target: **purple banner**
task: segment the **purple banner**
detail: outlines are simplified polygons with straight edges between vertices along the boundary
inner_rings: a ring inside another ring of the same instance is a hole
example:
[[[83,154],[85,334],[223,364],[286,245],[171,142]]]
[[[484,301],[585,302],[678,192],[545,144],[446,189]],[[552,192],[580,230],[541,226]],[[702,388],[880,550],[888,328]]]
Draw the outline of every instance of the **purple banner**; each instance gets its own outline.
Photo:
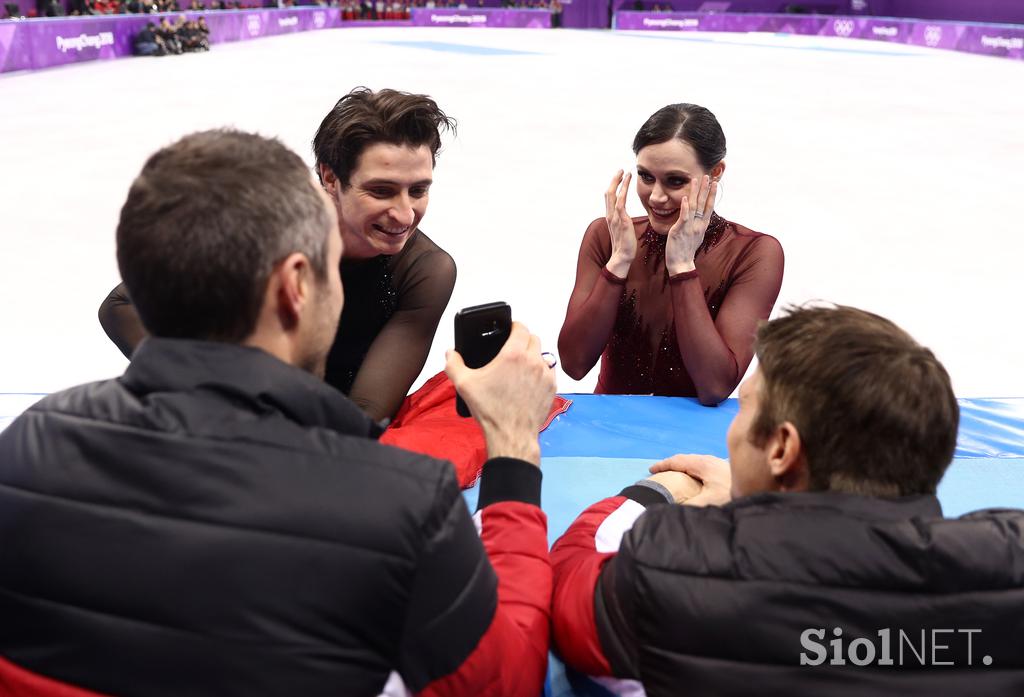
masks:
[[[1024,23],[1024,3],[1019,0],[868,0],[869,14],[877,16],[891,16],[916,19],[967,22],[1000,23],[1017,24]]]
[[[445,9],[414,9],[412,21],[342,21],[339,8],[321,7],[205,12],[187,12],[162,15],[128,15],[0,21],[0,73],[43,68],[77,62],[132,56],[134,35],[149,21],[159,22],[163,16],[173,19],[183,14],[190,20],[202,16],[206,18],[212,44],[240,41],[289,33],[348,26],[465,26],[551,28],[551,13],[546,10],[532,10],[484,8],[471,10]]]
[[[717,2],[713,0],[669,0],[642,0],[645,9],[655,4],[667,4],[669,10],[677,12],[706,12],[710,11],[740,13],[780,13],[787,4],[798,5],[808,13],[839,14],[866,14],[854,11],[852,0],[799,0],[795,2],[787,2],[787,0],[722,0]],[[632,11],[636,9],[633,5],[636,0],[612,0],[612,10]]]
[[[568,28],[609,28],[611,24],[610,4],[601,0],[560,0],[563,8],[562,19],[562,26]]]
[[[5,32],[13,25],[14,31],[6,48],[0,40],[0,72],[41,68],[101,59],[107,59],[131,54],[133,36],[147,20],[139,17],[121,19],[109,17],[96,17],[77,20],[54,19],[50,20],[33,20],[4,25],[0,32]]]
[[[383,27],[412,26],[411,20],[346,20],[342,19],[337,26],[344,27]]]
[[[286,10],[254,10],[205,15],[210,28],[210,39],[212,44],[241,41],[270,36],[335,27],[340,23],[338,8],[320,8],[312,9],[294,8]],[[184,13],[191,19],[191,13]]]
[[[900,19],[841,16],[813,16],[739,13],[733,14],[616,12],[615,27],[621,30],[636,30],[788,33],[880,41],[1020,59],[1024,59],[1024,26],[997,24],[964,24],[952,22],[932,22]]]
[[[806,12],[830,15],[849,15],[963,22],[1001,23],[1016,24],[1024,23],[1024,2],[1019,0],[798,0],[791,2],[783,0],[675,0],[642,0],[645,10],[654,4],[668,4],[669,10],[677,12],[705,12],[711,10],[720,12],[769,14],[781,12],[787,4],[802,7]],[[626,10],[632,8],[634,0],[613,0],[613,10]]]
[[[551,28],[551,14],[548,10],[512,9],[492,9],[488,8],[466,9],[440,8],[434,9],[412,8],[412,24],[419,26],[487,27],[544,28]]]
[[[341,26],[339,8],[316,8],[273,10],[222,11],[206,13],[183,12],[166,15],[123,15],[0,22],[0,72],[45,68],[78,62],[132,56],[134,35],[149,21],[158,23],[163,16],[173,18],[183,14],[190,20],[204,15],[210,29],[210,40],[213,44],[248,40],[261,37]]]

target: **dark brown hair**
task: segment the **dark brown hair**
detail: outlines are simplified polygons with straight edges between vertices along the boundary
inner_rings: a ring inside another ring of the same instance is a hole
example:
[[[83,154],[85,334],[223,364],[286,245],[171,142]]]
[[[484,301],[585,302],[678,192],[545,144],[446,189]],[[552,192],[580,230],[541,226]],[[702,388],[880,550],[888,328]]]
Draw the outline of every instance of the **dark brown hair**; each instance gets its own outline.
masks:
[[[638,154],[641,149],[649,145],[667,142],[673,139],[679,139],[691,145],[696,153],[701,166],[708,172],[726,157],[726,141],[724,133],[715,115],[705,107],[686,103],[680,103],[665,106],[654,113],[637,132],[633,142],[633,153]]]
[[[794,423],[806,453],[811,488],[879,496],[895,496],[934,493],[954,453],[960,412],[947,372],[931,351],[915,342],[908,334],[886,318],[855,308],[813,306],[787,309],[789,314],[759,327],[756,352],[763,381],[759,397],[760,409],[750,431],[753,441],[760,444],[784,421]]]
[[[347,187],[361,155],[366,148],[377,143],[384,143],[417,147],[425,145],[430,148],[433,164],[440,149],[442,130],[456,131],[456,121],[444,114],[431,97],[386,89],[375,92],[365,87],[359,87],[342,97],[323,120],[314,138],[313,145],[319,178],[321,163],[330,168],[343,187]]]
[[[240,342],[254,331],[266,286],[274,265],[295,251],[306,255],[318,280],[326,280],[328,234],[334,233],[329,212],[303,160],[279,141],[232,130],[214,130],[189,135],[151,155],[131,187],[117,227],[117,258],[123,281],[146,329],[155,336]]]

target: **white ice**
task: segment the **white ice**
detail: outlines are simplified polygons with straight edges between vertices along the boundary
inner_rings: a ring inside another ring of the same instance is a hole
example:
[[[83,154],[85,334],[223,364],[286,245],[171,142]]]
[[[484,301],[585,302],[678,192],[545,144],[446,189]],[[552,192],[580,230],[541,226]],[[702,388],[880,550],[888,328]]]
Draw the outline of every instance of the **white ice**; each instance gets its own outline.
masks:
[[[1024,397],[1021,242],[1024,225],[1024,62],[864,42],[767,35],[698,35],[580,31],[370,28],[321,31],[216,47],[208,54],[110,61],[0,77],[0,393],[47,392],[120,373],[126,363],[97,324],[96,307],[118,281],[113,230],[129,185],[148,154],[191,130],[228,125],[279,136],[311,162],[309,142],[320,120],[336,99],[356,84],[430,93],[460,124],[440,157],[424,229],[456,258],[459,280],[421,380],[440,370],[452,339],[451,316],[461,307],[502,298],[553,349],[573,280],[579,241],[588,222],[603,213],[602,193],[616,169],[632,166],[631,139],[645,117],[666,103],[688,101],[707,105],[720,117],[729,141],[722,215],[778,237],[786,250],[786,273],[779,304],[822,299],[861,306],[895,319],[945,361],[960,397]],[[591,391],[597,369],[578,383],[560,373],[560,391]],[[522,53],[478,54],[464,47],[504,49]],[[643,213],[634,196],[630,210]]]

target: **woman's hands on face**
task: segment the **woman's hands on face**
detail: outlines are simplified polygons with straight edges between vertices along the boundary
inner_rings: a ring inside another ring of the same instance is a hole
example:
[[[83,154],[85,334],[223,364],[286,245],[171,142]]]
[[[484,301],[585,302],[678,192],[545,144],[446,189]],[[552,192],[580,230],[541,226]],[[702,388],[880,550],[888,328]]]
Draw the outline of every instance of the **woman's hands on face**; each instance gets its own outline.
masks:
[[[669,230],[666,243],[666,266],[670,276],[694,270],[694,257],[703,241],[711,218],[718,189],[718,181],[712,181],[706,174],[703,178],[691,180],[688,192],[683,198],[680,204],[680,215],[677,221]]]
[[[612,249],[611,258],[605,267],[618,278],[625,278],[636,255],[637,247],[637,239],[633,223],[625,209],[625,205],[632,174],[619,170],[605,193],[606,219],[611,239]]]

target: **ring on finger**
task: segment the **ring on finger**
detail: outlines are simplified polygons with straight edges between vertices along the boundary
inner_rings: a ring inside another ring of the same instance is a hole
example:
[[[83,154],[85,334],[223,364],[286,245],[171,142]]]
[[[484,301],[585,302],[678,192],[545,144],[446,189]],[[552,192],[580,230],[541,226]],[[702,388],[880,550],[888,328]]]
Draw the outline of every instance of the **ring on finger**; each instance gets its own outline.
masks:
[[[541,355],[545,360],[549,368],[554,369],[557,364],[557,359],[552,352],[542,352]]]
[[[697,219],[704,219],[705,217],[704,213],[699,211],[698,211],[694,213],[694,218]]]

